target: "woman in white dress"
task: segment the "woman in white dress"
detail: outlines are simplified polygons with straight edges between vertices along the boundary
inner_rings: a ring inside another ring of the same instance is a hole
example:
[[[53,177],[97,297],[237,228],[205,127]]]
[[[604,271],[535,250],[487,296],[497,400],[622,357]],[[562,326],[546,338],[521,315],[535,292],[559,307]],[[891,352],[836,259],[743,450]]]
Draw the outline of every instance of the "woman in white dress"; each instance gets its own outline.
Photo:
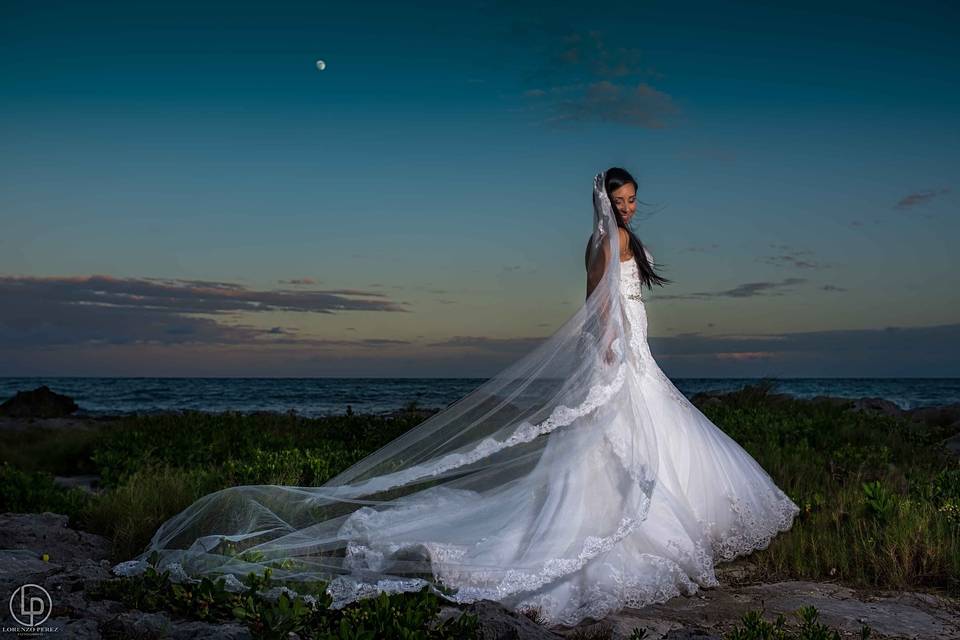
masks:
[[[141,557],[114,567],[118,575],[141,572],[150,553],[159,553],[159,566],[181,581],[225,574],[230,580],[271,567],[275,578],[291,581],[325,580],[335,608],[380,592],[412,591],[427,587],[453,602],[493,599],[516,610],[537,608],[548,624],[574,625],[587,617],[599,619],[626,606],[637,607],[718,585],[714,565],[766,547],[775,535],[790,528],[799,509],[757,462],[682,395],[656,364],[647,342],[647,321],[640,286],[669,282],[654,273],[651,256],[627,225],[635,210],[637,182],[623,169],[613,168],[596,176],[593,189],[594,223],[586,258],[588,294],[584,305],[559,329],[534,350],[468,395],[318,487],[240,486],[208,494],[160,527]]]

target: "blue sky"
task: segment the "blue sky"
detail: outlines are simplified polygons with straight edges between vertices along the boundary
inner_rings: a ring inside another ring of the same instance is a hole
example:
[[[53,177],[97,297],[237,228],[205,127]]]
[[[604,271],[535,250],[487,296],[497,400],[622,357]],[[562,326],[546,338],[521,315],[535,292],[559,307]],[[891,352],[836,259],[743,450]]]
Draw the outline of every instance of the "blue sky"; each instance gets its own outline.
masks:
[[[957,291],[960,9],[949,3],[626,3],[614,10],[589,3],[319,3],[170,2],[150,7],[126,3],[6,2],[0,12],[0,296],[0,375],[490,376],[562,325],[584,300],[583,247],[590,230],[592,175],[608,166],[624,166],[641,182],[635,228],[673,284],[646,294],[652,351],[671,377],[781,376],[959,376],[960,298]]]

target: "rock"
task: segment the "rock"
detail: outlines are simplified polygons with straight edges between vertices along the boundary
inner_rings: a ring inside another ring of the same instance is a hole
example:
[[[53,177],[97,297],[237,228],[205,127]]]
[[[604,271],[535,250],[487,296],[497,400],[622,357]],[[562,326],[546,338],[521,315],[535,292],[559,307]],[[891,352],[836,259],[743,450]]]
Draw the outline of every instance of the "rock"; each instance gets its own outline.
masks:
[[[696,629],[678,629],[670,631],[664,636],[664,640],[722,640],[722,636],[706,630]]]
[[[739,558],[731,562],[721,563],[716,565],[715,570],[716,576],[723,584],[736,586],[753,581],[758,572],[757,565],[748,558]]]
[[[210,624],[199,621],[186,621],[175,624],[171,638],[178,640],[194,639],[199,640],[248,640],[253,637],[245,626],[235,623]],[[295,635],[290,640],[299,640]]]
[[[51,591],[51,598],[54,604],[56,614],[61,614],[70,620],[90,620],[96,622],[98,626],[103,626],[121,614],[130,609],[122,603],[111,600],[104,600],[88,599],[84,591],[62,593]]]
[[[867,594],[838,584],[801,581],[788,581],[776,583],[733,587],[725,586],[700,590],[692,596],[681,596],[639,609],[625,609],[607,619],[614,625],[612,638],[628,638],[635,627],[648,629],[647,640],[708,637],[712,634],[722,635],[738,625],[745,612],[762,609],[764,619],[773,622],[779,614],[783,614],[790,628],[797,629],[797,619],[794,613],[799,607],[813,605],[818,611],[818,622],[847,633],[857,634],[864,623],[872,628],[871,638],[895,637],[936,640],[960,636],[960,601],[929,594],[885,592]]]
[[[69,560],[77,561],[87,559],[98,561],[109,558],[111,545],[107,539],[97,535],[69,528],[69,516],[47,512],[40,514],[27,514],[5,513],[0,516],[0,550],[31,550],[39,556],[47,554],[51,563],[62,565]]]
[[[960,433],[957,434],[942,441],[941,444],[948,452],[959,457],[960,457]]]
[[[60,596],[55,599],[55,606],[84,610],[86,599],[61,595],[79,591],[109,576],[110,542],[100,536],[70,529],[67,516],[47,512],[42,514],[23,514],[7,513],[0,515],[0,594],[9,594],[21,585],[29,583],[43,586],[53,598]]]
[[[818,395],[810,399],[810,402],[817,403],[821,403],[843,407],[853,404],[854,400],[850,398],[832,396],[822,395]]]
[[[0,404],[0,415],[11,417],[23,417],[46,418],[64,417],[76,411],[80,408],[70,397],[53,392],[45,385],[44,385],[30,391],[18,391],[14,397]]]
[[[95,561],[88,559],[69,562],[62,571],[44,580],[44,587],[51,591],[56,591],[60,593],[66,593],[79,592],[93,587],[103,581],[111,579],[110,568],[110,562],[106,560]]]
[[[483,640],[556,640],[559,636],[521,614],[512,611],[498,603],[490,601],[481,601],[465,606],[461,609],[452,609],[478,616],[480,627],[479,638]]]
[[[62,570],[62,566],[43,561],[39,554],[29,550],[13,549],[15,550],[0,550],[0,598],[6,598],[23,584],[42,584],[46,578]]]
[[[36,578],[36,576],[45,576],[59,571],[63,567],[44,561],[39,554],[29,550],[15,549],[11,550],[5,549],[0,551],[0,577],[12,576],[17,578],[22,577]]]
[[[94,494],[98,493],[100,489],[100,481],[101,479],[99,475],[79,475],[77,476],[54,476],[54,482],[58,485],[67,488],[77,488],[89,493]]]
[[[80,619],[54,618],[52,617],[44,623],[43,627],[54,627],[60,630],[49,637],[66,638],[70,638],[76,640],[101,640],[102,637],[96,620],[90,619]]]
[[[111,634],[115,634],[121,637],[152,638],[168,638],[173,625],[172,620],[164,612],[149,613],[138,611],[126,611],[117,616],[104,625],[104,630]]]
[[[167,638],[175,640],[249,640],[251,635],[247,628],[238,624],[230,623],[213,624],[200,621],[177,620],[164,613],[147,613],[139,611],[129,611],[119,615],[104,626],[106,632],[126,638]]]
[[[903,416],[903,410],[894,402],[878,397],[863,397],[853,401],[851,410],[869,413],[876,413],[896,417]]]
[[[956,637],[960,632],[960,613],[955,612],[951,620],[943,619],[915,606],[915,602],[905,593],[863,601],[854,590],[843,586],[809,582],[784,582],[772,584],[744,587],[744,593],[762,595],[769,611],[773,613],[782,613],[789,618],[791,612],[802,606],[813,605],[818,609],[820,622],[844,631],[857,632],[865,623],[878,634],[936,638]]]
[[[117,419],[112,417],[75,415],[50,418],[24,417],[12,417],[0,415],[0,432],[15,432],[32,431],[40,429],[63,431],[93,431]]]
[[[537,640],[580,637],[629,638],[635,629],[646,630],[646,640],[717,640],[740,623],[745,612],[763,610],[763,618],[772,622],[783,613],[791,629],[797,628],[796,609],[810,604],[818,609],[819,622],[848,635],[856,635],[864,624],[872,628],[871,638],[910,638],[921,640],[960,637],[960,601],[928,593],[859,590],[832,583],[799,581],[737,585],[751,578],[754,566],[747,559],[718,565],[717,575],[723,585],[636,609],[627,608],[600,621],[587,620],[573,629],[561,627],[547,628],[495,602],[484,601],[461,607],[441,607],[441,620],[468,613],[478,616],[484,640],[506,639]],[[44,626],[61,628],[60,636],[95,639],[121,637],[232,640],[248,640],[251,636],[246,627],[235,622],[215,624],[178,618],[167,612],[150,613],[127,609],[120,601],[87,599],[95,585],[110,579],[109,544],[102,537],[69,529],[66,516],[54,514],[7,514],[0,517],[0,552],[0,589],[4,595],[28,581],[41,586],[49,592],[55,610]],[[0,620],[12,627],[6,606],[0,606]],[[53,551],[49,563],[40,558],[40,549]]]
[[[767,394],[768,398],[776,402],[787,402],[794,401],[798,398],[790,394],[786,393],[777,393],[771,392]]]
[[[950,425],[955,427],[960,432],[960,403],[952,403],[954,404],[945,405],[918,407],[905,412],[912,420],[934,426],[942,427]]]

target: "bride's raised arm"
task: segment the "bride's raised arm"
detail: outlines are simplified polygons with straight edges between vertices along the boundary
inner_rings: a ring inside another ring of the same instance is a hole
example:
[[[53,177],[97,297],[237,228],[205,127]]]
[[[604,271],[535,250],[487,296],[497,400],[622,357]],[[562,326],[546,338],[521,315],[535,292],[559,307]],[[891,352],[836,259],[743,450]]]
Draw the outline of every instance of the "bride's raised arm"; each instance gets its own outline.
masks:
[[[595,259],[590,264],[590,242],[588,242],[585,258],[585,265],[587,272],[587,286],[586,299],[588,299],[602,278],[609,258],[609,253],[606,242],[602,246],[602,254],[599,259]]]

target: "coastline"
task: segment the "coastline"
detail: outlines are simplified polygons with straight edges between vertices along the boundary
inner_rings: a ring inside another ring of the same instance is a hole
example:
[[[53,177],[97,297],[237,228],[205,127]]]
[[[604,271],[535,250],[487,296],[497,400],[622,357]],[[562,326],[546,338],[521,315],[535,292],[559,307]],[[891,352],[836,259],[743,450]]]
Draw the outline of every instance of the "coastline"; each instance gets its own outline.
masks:
[[[808,404],[824,403],[833,406],[844,407],[848,410],[906,419],[910,421],[946,427],[952,425],[960,431],[960,402],[928,405],[906,409],[889,400],[875,396],[863,396],[858,398],[824,395],[807,398],[798,397],[790,394],[765,391],[763,385],[748,385],[736,391],[724,392],[698,392],[688,399],[700,409],[714,404],[727,402],[737,398],[751,397],[761,393],[766,400],[777,402],[796,402]],[[82,410],[58,417],[14,416],[0,414],[0,431],[18,431],[30,428],[57,429],[95,429],[103,425],[129,418],[149,416],[182,416],[190,414],[219,415],[225,413],[238,413],[233,411],[175,410],[154,410],[147,412],[136,412],[105,414],[84,414]],[[340,415],[385,419],[420,416],[425,419],[444,409],[435,407],[396,409],[388,412],[368,413],[348,411]],[[300,416],[294,409],[283,412],[259,410],[242,413],[247,416],[292,417],[309,421],[329,419],[338,415],[318,417]]]

